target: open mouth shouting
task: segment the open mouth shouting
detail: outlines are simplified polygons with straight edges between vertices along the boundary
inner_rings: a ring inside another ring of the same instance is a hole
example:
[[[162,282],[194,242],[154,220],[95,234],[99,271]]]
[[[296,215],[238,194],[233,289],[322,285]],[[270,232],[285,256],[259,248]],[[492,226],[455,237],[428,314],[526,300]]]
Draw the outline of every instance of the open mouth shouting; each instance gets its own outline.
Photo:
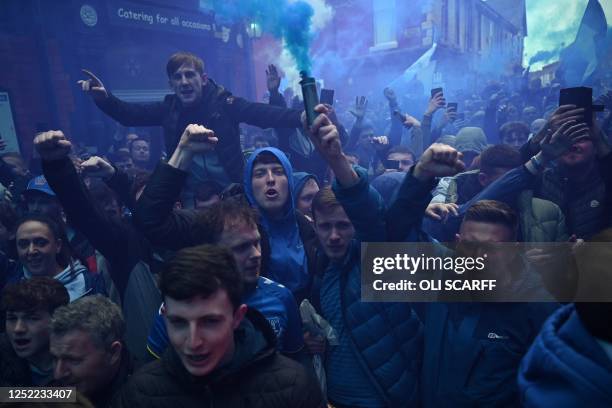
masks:
[[[206,353],[204,354],[200,354],[190,355],[186,354],[185,357],[188,363],[189,364],[194,367],[202,367],[208,364],[211,353]]]
[[[194,89],[190,88],[184,88],[186,89],[181,89],[180,92],[181,96],[186,99],[190,99],[194,97],[195,96],[195,92]]]
[[[275,200],[279,197],[279,193],[276,189],[270,188],[271,189],[267,189],[265,193],[266,198],[270,200]]]
[[[28,348],[31,343],[31,339],[25,338],[18,338],[13,340],[13,345],[15,349],[16,352],[24,351],[28,349]]]

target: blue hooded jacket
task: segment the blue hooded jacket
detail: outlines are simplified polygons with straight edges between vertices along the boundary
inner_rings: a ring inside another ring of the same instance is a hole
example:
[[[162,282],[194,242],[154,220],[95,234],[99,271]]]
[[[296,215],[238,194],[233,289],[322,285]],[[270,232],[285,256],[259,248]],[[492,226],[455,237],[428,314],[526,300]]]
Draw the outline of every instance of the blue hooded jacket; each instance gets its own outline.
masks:
[[[569,304],[558,310],[548,319],[539,335],[522,361],[518,377],[518,382],[523,406],[528,407],[608,407],[612,406],[612,361],[590,333],[586,329],[581,322],[573,304]]]
[[[259,209],[261,216],[261,223],[267,234],[270,245],[270,257],[267,274],[270,279],[284,285],[294,294],[305,290],[309,286],[308,265],[306,253],[301,237],[295,212],[294,199],[295,192],[292,166],[285,154],[277,148],[268,147],[255,150],[249,157],[245,170],[244,182],[246,195],[251,205]],[[288,180],[289,196],[285,205],[284,214],[280,219],[270,219],[255,200],[251,183],[254,161],[262,152],[269,152],[277,158],[283,167]]]
[[[313,179],[319,185],[319,179],[314,175],[310,173],[304,172],[293,172],[294,188],[295,197],[294,195],[294,203],[298,198],[302,190],[306,184],[308,180]]]

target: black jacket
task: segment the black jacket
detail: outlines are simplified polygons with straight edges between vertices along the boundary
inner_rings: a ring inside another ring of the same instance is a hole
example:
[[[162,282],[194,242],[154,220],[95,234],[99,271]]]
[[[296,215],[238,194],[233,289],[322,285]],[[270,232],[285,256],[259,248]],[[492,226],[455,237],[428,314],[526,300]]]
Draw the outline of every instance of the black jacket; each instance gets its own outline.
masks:
[[[163,102],[140,104],[124,102],[111,95],[103,101],[97,103],[100,109],[124,126],[163,126],[166,150],[171,155],[187,125],[193,123],[202,125],[214,131],[219,140],[215,150],[227,174],[232,182],[241,183],[244,165],[241,149],[238,124],[242,122],[263,128],[280,127],[296,128],[301,126],[301,112],[297,110],[285,109],[260,103],[253,103],[239,97],[235,97],[229,92],[209,79],[203,90],[202,100],[198,106],[191,108],[183,107],[176,95],[167,95]]]
[[[146,350],[146,339],[161,301],[161,297],[151,270],[154,263],[151,246],[142,233],[135,229],[131,222],[112,217],[94,202],[85,185],[78,175],[70,159],[66,158],[61,160],[43,161],[43,170],[47,180],[59,199],[70,223],[85,235],[91,243],[106,259],[110,265],[108,272],[119,293],[127,328],[126,339],[127,346],[136,359],[143,360],[149,356]]]
[[[266,319],[257,311],[250,309],[238,329],[234,332],[235,350],[231,362],[203,377],[194,377],[185,369],[173,348],[169,348],[162,358],[145,366],[133,376],[112,404],[112,408],[215,407],[273,408],[277,407],[296,408],[314,408],[324,406],[318,383],[297,363],[277,353],[275,347],[275,335]]]
[[[124,348],[121,356],[121,360],[119,370],[111,382],[104,388],[92,395],[87,396],[89,400],[93,403],[96,408],[105,408],[110,407],[111,402],[120,392],[134,371],[134,364],[129,352]]]
[[[4,387],[27,386],[34,386],[30,369],[26,360],[17,356],[5,333],[0,336],[0,386]]]
[[[87,188],[77,173],[73,164],[70,159],[66,158],[61,160],[43,161],[43,171],[48,183],[56,194],[72,226],[86,236],[88,240],[111,264],[111,276],[122,297],[126,288],[130,272],[140,260],[148,261],[153,250],[145,237],[128,222],[118,219],[114,219],[92,200]]]

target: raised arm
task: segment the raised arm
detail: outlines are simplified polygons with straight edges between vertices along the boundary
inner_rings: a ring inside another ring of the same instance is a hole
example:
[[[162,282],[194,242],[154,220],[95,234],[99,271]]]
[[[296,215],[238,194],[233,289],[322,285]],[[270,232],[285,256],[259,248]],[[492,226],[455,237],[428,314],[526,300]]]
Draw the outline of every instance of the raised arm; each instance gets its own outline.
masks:
[[[279,88],[281,79],[278,71],[275,65],[270,64],[266,71],[267,87],[270,94],[270,104],[254,103],[241,98],[230,96],[226,98],[226,107],[231,116],[237,121],[246,123],[263,128],[269,128],[282,129],[279,135],[279,141],[290,136],[292,130],[301,126],[301,111],[293,109],[287,109],[285,99],[279,92]]]
[[[459,206],[457,217],[449,217],[443,228],[447,234],[454,234],[459,228],[463,216],[472,204],[481,200],[494,200],[504,202],[513,206],[517,196],[522,191],[533,187],[534,183],[538,180],[541,173],[556,159],[565,153],[578,139],[588,136],[589,129],[583,124],[577,123],[572,119],[568,119],[552,134],[548,133],[541,143],[542,149],[526,163],[510,171],[487,187],[469,201]]]
[[[120,123],[124,126],[155,126],[162,125],[164,114],[167,108],[165,107],[163,102],[143,103],[130,103],[122,101],[111,94],[97,76],[88,70],[82,69],[82,71],[87,77],[87,79],[78,81],[78,84],[85,93],[89,94],[98,107],[105,113]]]
[[[62,205],[69,221],[74,228],[83,233],[95,248],[112,263],[121,263],[126,257],[126,252],[134,247],[129,242],[134,239],[135,231],[118,218],[114,218],[105,211],[94,201],[68,155],[72,146],[61,131],[48,131],[37,135],[34,141],[34,145],[41,157],[43,171],[46,179]],[[122,293],[128,278],[127,276],[117,276],[116,274],[111,277]]]
[[[200,235],[203,231],[197,231],[194,227],[194,222],[197,212],[192,210],[173,210],[174,204],[177,200],[184,185],[194,155],[212,150],[217,141],[214,132],[199,125],[190,124],[185,130],[176,149],[167,164],[160,162],[151,176],[142,194],[137,203],[133,215],[135,223],[153,244],[175,250],[195,245],[206,237]]]
[[[386,214],[388,237],[388,241],[405,241],[409,236],[415,238],[421,230],[421,224],[424,214],[431,199],[431,191],[435,185],[437,177],[451,176],[464,169],[464,165],[461,159],[461,154],[451,147],[443,144],[434,144],[427,148],[417,163],[406,176],[401,186],[396,199],[389,209]]]
[[[333,189],[336,197],[343,207],[354,226],[359,240],[366,241],[380,241],[385,239],[384,206],[382,199],[376,190],[370,187],[365,169],[353,168],[343,152],[337,128],[326,115],[328,109],[323,105],[318,105],[315,110],[320,113],[309,130],[309,136],[318,151],[333,171],[336,177]]]

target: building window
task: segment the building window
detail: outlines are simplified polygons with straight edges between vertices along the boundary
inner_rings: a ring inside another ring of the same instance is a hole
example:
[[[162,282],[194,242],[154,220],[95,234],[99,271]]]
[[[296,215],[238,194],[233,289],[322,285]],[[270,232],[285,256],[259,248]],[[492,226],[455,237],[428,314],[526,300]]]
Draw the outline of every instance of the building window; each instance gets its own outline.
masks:
[[[476,17],[477,25],[476,29],[477,31],[477,51],[481,51],[483,49],[482,42],[482,16],[478,13],[476,13]]]
[[[461,27],[462,27],[461,20],[461,9],[462,5],[460,1],[458,0],[454,0],[456,1],[455,6],[455,35],[456,41],[455,43],[458,48],[462,48]]]
[[[441,13],[442,19],[442,37],[446,43],[449,41],[448,12],[448,0],[443,0],[442,3]]]
[[[373,7],[374,29],[374,46],[370,48],[370,51],[376,51],[397,48],[398,45],[396,37],[396,0],[373,0],[372,3]]]
[[[457,17],[456,19],[457,14],[456,10],[457,6],[457,0],[449,0],[447,10],[448,32],[447,40],[449,45],[456,45],[458,37],[457,36]]]

